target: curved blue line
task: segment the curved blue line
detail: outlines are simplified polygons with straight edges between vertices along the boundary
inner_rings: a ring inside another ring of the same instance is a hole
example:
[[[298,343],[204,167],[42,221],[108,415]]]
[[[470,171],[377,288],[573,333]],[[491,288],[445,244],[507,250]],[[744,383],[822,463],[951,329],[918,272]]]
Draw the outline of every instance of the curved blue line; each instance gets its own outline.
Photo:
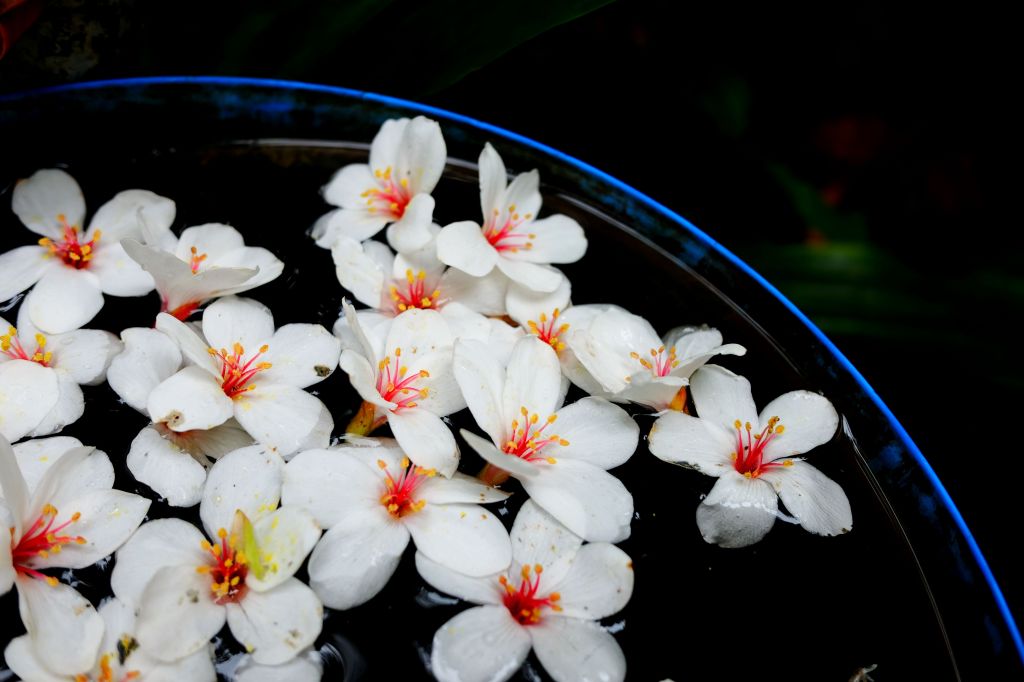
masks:
[[[824,333],[778,289],[733,253],[684,217],[621,181],[586,163],[537,141],[488,123],[439,108],[394,97],[347,88],[283,80],[236,77],[184,76],[167,76],[93,81],[48,87],[14,95],[0,95],[0,102],[29,95],[56,92],[139,85],[187,83],[256,86],[325,93],[344,96],[412,110],[456,122],[503,137],[544,153],[603,181],[685,227],[697,238],[752,278],[774,296],[808,328],[812,333],[837,359],[880,410],[935,489],[963,536],[994,596],[997,606],[1007,625],[1019,656],[1024,664],[1024,640],[995,577],[960,512],[930,464],[888,407],[863,376]]]

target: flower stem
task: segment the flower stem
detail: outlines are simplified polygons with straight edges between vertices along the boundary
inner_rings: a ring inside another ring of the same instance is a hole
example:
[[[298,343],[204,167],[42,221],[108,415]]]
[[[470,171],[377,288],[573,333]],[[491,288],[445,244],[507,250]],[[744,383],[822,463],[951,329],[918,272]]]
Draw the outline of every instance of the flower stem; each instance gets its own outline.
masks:
[[[386,417],[376,420],[374,419],[376,410],[376,406],[370,402],[364,401],[355,415],[346,427],[346,433],[363,436],[367,436],[380,426],[386,421]]]
[[[510,473],[489,463],[487,463],[478,475],[478,479],[490,486],[496,486],[502,484],[510,478]]]

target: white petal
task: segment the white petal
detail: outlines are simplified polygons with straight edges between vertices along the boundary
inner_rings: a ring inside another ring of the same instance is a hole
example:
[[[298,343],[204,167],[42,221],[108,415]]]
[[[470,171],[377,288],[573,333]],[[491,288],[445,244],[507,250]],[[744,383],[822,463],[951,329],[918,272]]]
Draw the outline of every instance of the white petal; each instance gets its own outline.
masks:
[[[376,385],[376,376],[373,368],[367,358],[355,351],[346,348],[341,354],[339,361],[339,368],[346,373],[352,386],[364,400],[386,409],[393,409],[396,404],[383,399]]]
[[[482,577],[471,577],[428,558],[421,552],[417,552],[415,556],[416,568],[422,578],[435,589],[463,600],[479,604],[491,604],[500,605],[505,591],[501,586],[498,575],[494,575]]]
[[[31,511],[40,510],[48,503],[61,510],[61,517],[70,517],[73,512],[69,507],[76,499],[93,491],[110,491],[114,481],[113,467],[106,454],[91,447],[75,447],[61,454],[47,469],[33,492],[32,501],[29,506]]]
[[[734,469],[731,455],[736,452],[737,444],[735,430],[731,433],[721,426],[706,419],[698,418],[679,412],[670,411],[658,418],[652,427],[649,436],[649,448],[652,454],[665,461],[696,469],[702,473],[716,477]]]
[[[441,291],[441,299],[460,303],[477,312],[486,315],[503,315],[506,311],[506,295],[510,280],[499,270],[495,269],[483,277],[475,277],[455,268],[450,268],[444,272],[438,287]]]
[[[463,429],[459,431],[464,440],[488,463],[511,474],[521,480],[536,476],[538,471],[538,466],[530,463],[514,455],[508,454],[497,449],[491,442]]]
[[[233,415],[235,406],[231,399],[225,395],[218,381],[207,372],[197,366],[188,366],[161,383],[152,390],[147,401],[147,410],[153,421],[165,423],[172,430],[181,432],[197,429],[208,429],[223,423]]]
[[[337,450],[314,449],[299,453],[285,466],[281,495],[281,505],[300,507],[310,511],[322,527],[329,529],[350,514],[379,504],[383,486],[379,476],[356,458],[346,453],[352,448],[342,448]]]
[[[389,330],[386,345],[386,354],[393,355],[396,349],[401,349],[402,365],[408,365],[411,370],[420,368],[418,362],[422,357],[439,352],[450,352],[454,342],[447,324],[438,311],[430,310],[410,309],[397,316]]]
[[[513,260],[507,257],[501,256],[497,260],[496,265],[512,282],[537,292],[554,292],[562,283],[564,276],[557,269],[523,261]]]
[[[276,508],[279,501],[283,475],[284,463],[278,455],[261,446],[252,446],[231,452],[218,460],[210,470],[200,506],[200,516],[209,537],[215,537],[220,528],[230,529],[236,510],[241,510],[252,522]]]
[[[40,245],[30,245],[16,248],[0,254],[0,272],[4,273],[0,286],[0,302],[11,298],[32,286],[52,267],[60,267],[55,261],[48,257],[49,251]]]
[[[514,522],[510,536],[513,548],[514,563],[508,574],[514,577],[519,576],[523,566],[533,567],[538,564],[543,565],[545,581],[550,584],[557,584],[568,570],[571,561],[581,547],[583,539],[571,531],[532,500],[527,500],[520,509]]]
[[[503,423],[505,418],[502,405],[502,399],[505,381],[505,369],[482,342],[471,340],[459,340],[455,345],[453,357],[453,370],[454,376],[476,422],[491,438],[494,443],[501,443],[508,425]]]
[[[353,351],[361,353],[368,361],[376,362],[376,359],[383,356],[386,336],[390,331],[393,318],[368,311],[364,311],[360,314],[356,312],[354,308],[348,301],[343,299],[342,306],[349,333],[355,338],[357,345],[349,346]],[[372,323],[364,326],[363,320],[368,320]],[[381,334],[374,334],[377,330]]]
[[[316,423],[311,431],[302,439],[299,442],[295,452],[283,455],[286,462],[293,457],[295,453],[310,449],[325,448],[329,446],[331,442],[331,436],[335,426],[333,418],[330,412],[321,401],[319,414]]]
[[[563,275],[561,282],[555,290],[550,292],[537,292],[515,283],[509,286],[505,301],[509,316],[521,325],[527,326],[530,321],[539,322],[542,314],[550,317],[555,310],[564,310],[569,304],[571,292],[571,285],[568,279]]]
[[[0,596],[4,595],[12,589],[16,576],[16,572],[13,565],[11,541],[0,542]],[[1,498],[0,501],[0,528],[13,529],[15,534],[20,534],[19,524],[15,524],[13,516]]]
[[[0,434],[10,441],[17,441],[32,431],[55,406],[59,397],[58,379],[54,371],[33,362],[16,360],[8,362],[0,363]]]
[[[437,415],[420,408],[407,408],[397,412],[388,413],[388,422],[396,439],[412,461],[418,466],[428,469],[434,469],[443,476],[450,477],[456,470],[459,460],[459,451],[453,435],[447,426]]]
[[[446,225],[436,237],[438,258],[444,263],[475,277],[482,277],[490,273],[499,260],[499,254],[484,236],[479,225],[471,221],[462,221]]]
[[[597,620],[615,614],[625,607],[632,595],[634,583],[633,563],[629,556],[616,546],[606,543],[585,544],[571,560],[568,571],[556,584],[545,581],[545,590],[559,591],[561,599],[558,603],[562,608],[561,616],[591,620]]]
[[[256,592],[276,591],[279,586],[294,575],[321,536],[321,529],[309,511],[296,507],[282,507],[254,522],[254,532],[259,545],[261,557],[252,557],[250,561],[262,560],[267,571],[261,580],[251,570],[246,577],[246,585]]]
[[[216,682],[217,674],[214,664],[214,653],[212,645],[207,645],[190,655],[171,663],[158,661],[146,655],[144,651],[136,649],[126,661],[126,665],[140,673],[139,679],[149,682],[180,682],[184,680],[190,680],[196,682]]]
[[[435,121],[419,116],[409,121],[402,132],[401,142],[394,161],[398,175],[407,178],[410,189],[413,193],[430,193],[436,185],[443,171],[446,159],[446,148],[439,124]],[[371,152],[371,164],[376,163],[380,157]]]
[[[120,192],[98,209],[91,220],[85,236],[92,237],[97,229],[102,230],[102,242],[110,241],[115,243],[124,238],[143,238],[143,222],[151,236],[166,233],[175,219],[176,207],[174,201],[145,190],[132,189]]]
[[[516,344],[509,362],[502,400],[505,419],[518,419],[521,423],[524,418],[520,411],[525,408],[531,417],[535,414],[542,420],[546,419],[558,409],[561,383],[561,371],[557,355],[552,347],[532,335],[523,337]]]
[[[556,464],[538,466],[538,476],[521,480],[531,498],[576,534],[589,541],[620,542],[629,536],[633,509],[632,496],[619,480],[602,469],[586,462],[570,459],[559,459]]]
[[[227,605],[227,621],[233,636],[250,654],[258,664],[275,665],[287,662],[315,641],[322,628],[323,608],[319,600],[312,590],[295,578],[290,578],[268,592],[249,591],[238,603]]]
[[[233,419],[229,419],[225,423],[207,430],[191,431],[184,434],[176,434],[178,444],[187,444],[187,450],[192,453],[200,453],[211,458],[219,458],[234,450],[255,444],[253,438]],[[165,438],[168,433],[164,433]]]
[[[112,358],[120,352],[122,347],[117,337],[108,332],[97,330],[77,330],[53,338],[46,348],[54,354],[53,366],[67,372],[77,384],[97,385],[103,382]]]
[[[164,307],[172,311],[187,304],[197,304],[242,284],[257,274],[254,268],[219,268],[193,273],[190,265],[173,254],[144,245],[134,240],[126,239],[121,242],[121,246],[130,257],[152,277],[156,288],[163,300]]]
[[[145,413],[150,392],[160,383],[174,374],[181,367],[182,356],[176,343],[159,330],[143,328],[131,328],[123,331],[120,336],[124,344],[124,350],[112,360],[107,373],[107,381],[114,390],[124,401],[137,410]]]
[[[157,315],[155,327],[175,342],[185,358],[195,365],[219,380],[221,369],[221,363],[210,354],[210,345],[194,331],[192,327],[166,313],[161,313]]]
[[[44,568],[55,567],[75,569],[85,568],[111,554],[122,545],[140,525],[150,505],[150,501],[140,496],[117,490],[93,491],[77,498],[70,504],[61,509],[61,518],[74,513],[81,513],[81,518],[69,526],[65,532],[85,538],[85,544],[68,543],[59,554],[50,554],[47,558],[38,557],[32,560],[33,567]]]
[[[265,359],[273,365],[261,373],[261,380],[273,383],[281,383],[303,388],[318,383],[328,377],[337,366],[341,348],[341,342],[321,325],[315,324],[288,324],[279,328],[268,342],[269,349]]]
[[[281,682],[285,680],[289,682],[320,682],[323,671],[323,663],[319,652],[315,650],[308,650],[285,663],[275,666],[267,666],[256,663],[252,657],[244,656],[242,661],[234,671],[234,682]]]
[[[13,536],[20,536],[23,530],[21,526],[23,521],[30,511],[31,498],[28,486],[19,468],[16,455],[4,436],[0,436],[0,489],[3,493],[3,503],[0,507],[4,517],[13,516],[11,519],[5,518],[3,520],[11,523],[14,530]],[[10,543],[4,542],[7,547],[10,552]]]
[[[420,194],[413,196],[405,209],[401,219],[390,225],[387,231],[387,239],[390,246],[398,253],[413,253],[429,245],[434,237],[431,229],[435,200],[427,194]]]
[[[219,270],[257,270],[252,276],[243,283],[239,284],[222,283],[215,294],[219,296],[242,293],[274,280],[282,274],[285,264],[272,252],[267,249],[259,247],[244,247],[224,255],[210,263],[210,270],[200,274],[212,274]]]
[[[603,388],[610,393],[618,393],[627,387],[630,377],[636,372],[645,371],[637,358],[633,358],[631,354],[635,353],[645,359],[652,349],[657,350],[662,344],[653,327],[643,318],[615,306],[590,315],[589,323],[570,328],[567,343],[577,359]],[[573,326],[572,318],[585,313],[573,313],[585,307],[575,306],[566,313],[566,322]]]
[[[802,461],[793,461],[787,466],[768,469],[762,473],[761,479],[772,485],[788,510],[806,530],[820,535],[833,536],[848,532],[852,529],[852,514],[849,501],[842,487],[826,476],[816,468]]]
[[[476,505],[466,504],[450,504],[440,505],[428,504],[420,511],[402,518],[418,550],[429,558],[453,569],[475,577],[491,575],[506,569],[511,561],[511,547],[508,534],[500,521],[490,512]]]
[[[27,435],[33,437],[44,436],[61,431],[64,427],[74,423],[84,414],[84,397],[81,389],[69,375],[57,371],[58,387],[58,399],[54,406]]]
[[[21,305],[27,306],[32,323],[43,332],[47,334],[58,334],[80,328],[95,316],[103,306],[104,300],[96,277],[90,272],[64,266],[48,269]]]
[[[369,252],[364,249],[364,245],[348,237],[339,236],[335,241],[331,250],[336,275],[340,284],[351,293],[357,300],[365,305],[375,308],[380,306],[384,290],[386,271],[382,264]],[[379,244],[376,242],[366,242],[366,244]]]
[[[17,459],[17,463],[30,494],[37,488],[46,471],[67,452],[72,449],[82,447],[82,443],[78,439],[66,436],[54,436],[20,442],[12,447]],[[110,488],[114,482],[112,466],[109,472],[109,479],[102,482],[103,487]]]
[[[104,628],[103,621],[90,602],[68,585],[60,583],[52,586],[44,581],[19,576],[17,583],[22,620],[28,633],[36,657],[46,662],[46,667],[52,672],[70,676],[92,669],[97,659]]]
[[[103,244],[96,248],[89,269],[96,277],[100,290],[109,295],[129,297],[144,295],[155,288],[155,282],[152,276],[141,267],[125,250],[120,243]]]
[[[143,652],[159,661],[173,662],[202,649],[223,626],[226,618],[226,609],[213,601],[210,574],[198,573],[195,566],[168,566],[157,571],[144,590],[141,598],[137,628],[137,637]]]
[[[504,199],[506,204],[497,208],[513,213],[519,213],[527,220],[535,217],[540,208],[542,200],[539,190],[539,172],[534,170],[518,174],[507,187]]]
[[[194,572],[196,567],[208,563],[211,556],[200,547],[205,539],[199,530],[191,524],[175,517],[150,521],[142,525],[128,541],[117,551],[115,564],[111,576],[111,589],[116,596],[130,605],[137,607],[141,602],[144,590],[157,571],[167,566],[187,566]],[[205,591],[211,590],[208,583]]]
[[[696,516],[699,529],[706,542],[729,548],[744,547],[760,541],[771,529],[777,516],[777,495],[770,484],[754,478],[747,478],[734,471],[725,474],[718,479],[709,494],[698,507]]]
[[[68,677],[64,675],[59,675],[50,671],[45,667],[43,662],[47,658],[37,657],[28,635],[24,635],[11,640],[4,651],[4,660],[10,671],[20,679],[32,682],[67,682]]]
[[[338,609],[347,609],[364,603],[380,592],[393,574],[409,540],[409,533],[403,525],[392,522],[387,512],[379,506],[375,509],[348,515],[323,535],[311,555],[308,567],[310,585],[326,606]]]
[[[556,421],[548,430],[555,430],[562,440],[568,441],[568,445],[559,447],[549,446],[544,452],[559,459],[568,458],[587,462],[603,469],[608,469],[621,465],[631,457],[636,450],[639,437],[639,428],[633,418],[621,408],[601,398],[587,397],[558,411]]]
[[[57,215],[62,215],[67,226],[81,226],[85,215],[85,201],[79,185],[72,176],[59,169],[41,169],[28,178],[19,180],[16,184],[12,194],[12,209],[26,227],[36,233],[45,237],[58,238],[62,237],[62,227]]]
[[[558,214],[522,226],[537,237],[531,238],[532,248],[520,250],[509,257],[535,263],[572,263],[581,259],[587,248],[587,241],[582,228],[575,220],[567,216]]]
[[[431,657],[431,668],[434,675],[440,682],[459,682],[478,681],[501,682],[510,678],[525,662],[531,647],[531,639],[525,628],[515,621],[504,606],[479,606],[462,612],[440,627],[434,636]]]
[[[287,456],[295,452],[306,442],[321,423],[320,417],[324,408],[319,399],[299,388],[281,383],[260,383],[256,390],[244,393],[235,399],[235,418],[257,441],[277,450],[281,456]]]
[[[365,199],[362,195],[366,190],[377,187],[376,181],[369,165],[365,164],[350,164],[338,170],[324,187],[322,191],[325,200],[335,206],[350,208],[362,207],[365,203]]]
[[[417,497],[426,501],[430,504],[448,504],[452,503],[481,504],[505,500],[511,495],[499,489],[485,484],[475,477],[456,472],[452,478],[433,477],[421,482],[417,490]]]
[[[750,422],[754,427],[758,424],[756,408],[751,393],[749,380],[717,365],[705,365],[693,375],[690,382],[691,390],[698,416],[731,431],[735,429],[734,423],[737,419],[743,424]]]
[[[508,180],[507,170],[499,154],[490,143],[486,143],[478,159],[482,214],[485,219],[493,214],[493,210],[503,208],[501,204]]]
[[[160,435],[153,427],[144,427],[131,443],[126,463],[133,476],[139,481],[149,486],[171,506],[180,507],[191,507],[200,501],[206,478],[206,468],[188,453]]]
[[[252,299],[236,297],[221,298],[209,306],[203,314],[203,332],[211,347],[219,349],[225,348],[230,350],[235,343],[240,343],[248,355],[255,354],[261,345],[271,338],[274,332],[274,321],[269,308]]]
[[[319,219],[314,226],[312,232],[318,246],[330,249],[339,237],[345,237],[357,241],[365,241],[377,234],[388,223],[388,218],[378,213],[370,213],[364,206],[353,208],[341,208],[326,214]]]
[[[833,405],[824,396],[806,391],[794,391],[782,395],[769,403],[762,411],[759,420],[763,428],[771,417],[779,417],[779,424],[784,427],[783,433],[776,433],[764,450],[764,461],[771,461],[783,457],[806,453],[810,450],[831,440],[837,430],[839,423],[839,417]]]
[[[215,223],[209,223],[201,225],[189,227],[181,232],[174,254],[179,260],[189,260],[193,254],[193,246],[197,255],[207,255],[206,262],[217,260],[230,252],[245,247],[245,241],[240,232],[231,226]]]
[[[535,653],[546,671],[556,682],[567,682],[575,680],[598,680],[610,682],[620,682],[626,678],[626,660],[621,648],[613,636],[596,623],[576,619],[555,616],[547,618],[528,629]]]

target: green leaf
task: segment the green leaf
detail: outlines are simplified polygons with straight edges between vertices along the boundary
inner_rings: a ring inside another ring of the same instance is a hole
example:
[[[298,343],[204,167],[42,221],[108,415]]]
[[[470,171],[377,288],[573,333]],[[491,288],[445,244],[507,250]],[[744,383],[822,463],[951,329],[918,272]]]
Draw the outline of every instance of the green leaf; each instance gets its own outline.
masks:
[[[242,548],[249,568],[258,579],[262,580],[266,573],[266,568],[263,563],[261,550],[254,531],[253,525],[241,510],[236,510],[233,522],[232,533],[242,538]]]

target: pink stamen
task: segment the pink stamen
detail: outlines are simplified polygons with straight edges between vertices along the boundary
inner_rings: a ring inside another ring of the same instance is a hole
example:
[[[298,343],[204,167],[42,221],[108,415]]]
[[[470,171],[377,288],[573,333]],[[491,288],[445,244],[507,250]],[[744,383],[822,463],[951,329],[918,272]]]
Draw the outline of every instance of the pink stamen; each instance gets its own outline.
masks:
[[[378,466],[385,471],[385,491],[380,499],[381,503],[393,517],[400,518],[419,511],[426,505],[424,500],[415,500],[413,496],[417,488],[424,480],[436,476],[436,470],[410,465],[408,458],[403,458],[401,465],[402,469],[397,479],[392,476],[384,460],[378,460]]]
[[[414,275],[411,269],[406,271],[406,280],[393,280],[394,284],[390,288],[390,293],[394,306],[396,314],[400,313],[412,308],[425,309],[435,309],[439,307],[440,289],[435,289],[429,293],[427,291],[426,274],[423,270]]]
[[[560,313],[559,309],[555,307],[553,314],[549,319],[545,312],[540,314],[539,323],[529,319],[527,324],[530,332],[553,347],[557,353],[565,349],[565,343],[559,339],[568,331],[571,325],[564,323],[556,326]]]
[[[46,505],[39,516],[28,530],[23,533],[17,545],[12,548],[12,563],[18,573],[45,581],[51,584],[56,584],[56,579],[45,575],[29,566],[33,558],[40,557],[44,558],[60,552],[65,544],[85,544],[86,538],[76,535],[64,535],[60,533],[79,520],[81,516],[79,512],[74,513],[67,522],[54,526],[58,511],[52,505]]]
[[[505,220],[499,224],[501,214],[496,208],[494,213],[487,221],[483,228],[483,233],[488,242],[499,252],[508,251],[515,253],[521,249],[528,250],[533,248],[533,240],[537,239],[537,234],[517,232],[518,227],[532,219],[532,214],[519,215],[515,210],[515,205],[510,205],[507,210]]]
[[[637,361],[655,377],[664,377],[671,373],[671,371],[680,364],[676,356],[676,350],[674,346],[666,352],[665,346],[661,346],[656,349],[653,348],[649,350],[650,360],[642,356],[636,352],[631,352],[630,357]]]
[[[545,597],[538,597],[541,577],[544,568],[538,564],[532,567],[534,576],[531,579],[531,566],[523,566],[521,582],[518,590],[513,587],[505,576],[499,577],[499,582],[504,589],[503,602],[515,619],[523,626],[536,625],[541,620],[543,608],[549,608],[555,611],[563,610],[557,603],[561,598],[559,593],[554,592]]]
[[[234,343],[231,354],[225,349],[217,351],[212,348],[207,349],[209,353],[220,360],[222,364],[221,374],[222,388],[225,394],[232,399],[256,387],[248,382],[259,372],[271,368],[271,363],[255,361],[269,350],[268,345],[263,345],[255,355],[243,363],[245,356],[245,349],[238,343]]]
[[[550,445],[557,444],[563,446],[568,446],[570,442],[554,434],[545,436],[544,431],[557,420],[557,415],[551,415],[541,423],[537,414],[530,415],[526,407],[521,407],[520,412],[523,420],[521,425],[518,419],[512,420],[509,431],[511,435],[509,440],[503,446],[503,452],[528,461],[544,460],[550,463],[555,463],[555,458],[542,454],[542,450]]]
[[[245,596],[249,557],[236,548],[238,537],[233,533],[229,535],[222,527],[217,533],[220,543],[216,544],[203,540],[200,547],[210,555],[211,562],[197,567],[197,572],[211,575],[211,590],[217,604],[237,603]]]
[[[784,431],[784,427],[777,423],[781,420],[777,417],[772,417],[759,435],[752,433],[752,425],[748,422],[742,424],[738,419],[733,423],[737,433],[736,450],[733,456],[735,470],[745,476],[755,478],[768,469],[792,465],[792,461],[787,459],[768,462],[763,461],[764,451],[768,444]],[[743,440],[746,433],[746,441]]]
[[[395,365],[391,364],[391,356],[386,357],[378,363],[378,371],[376,387],[383,400],[397,404],[393,411],[417,406],[417,400],[428,396],[429,391],[427,387],[418,387],[413,384],[420,379],[429,378],[429,374],[425,369],[408,375],[408,368],[401,365],[401,348],[395,348]]]
[[[361,196],[366,199],[367,211],[372,215],[380,214],[392,221],[401,219],[412,197],[408,185],[407,179],[403,178],[397,183],[393,181],[391,166],[382,171],[378,169],[374,173],[378,187],[369,189],[363,192]]]
[[[49,367],[52,359],[52,352],[45,351],[46,337],[41,334],[36,334],[36,351],[30,354],[23,346],[18,338],[16,328],[10,327],[5,335],[0,335],[0,353],[14,359],[24,360],[37,363],[44,367]]]
[[[101,236],[101,230],[95,231],[91,240],[87,242],[80,242],[77,226],[68,226],[65,215],[59,214],[57,219],[61,226],[63,236],[62,240],[55,242],[49,238],[43,238],[39,240],[39,244],[49,249],[51,255],[61,258],[66,265],[79,269],[86,268],[94,255],[95,247]]]

